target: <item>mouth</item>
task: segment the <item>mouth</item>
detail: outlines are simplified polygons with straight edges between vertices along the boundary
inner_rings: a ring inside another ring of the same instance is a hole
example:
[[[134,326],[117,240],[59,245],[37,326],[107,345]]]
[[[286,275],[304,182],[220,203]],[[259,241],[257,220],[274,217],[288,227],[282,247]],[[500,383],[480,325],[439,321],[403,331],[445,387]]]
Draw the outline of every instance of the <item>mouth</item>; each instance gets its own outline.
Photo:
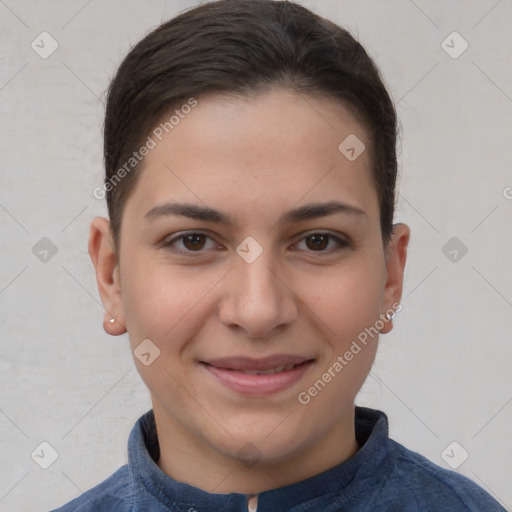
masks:
[[[247,375],[266,375],[280,373],[284,371],[288,371],[291,370],[297,366],[299,366],[295,364],[291,364],[287,365],[283,365],[273,368],[262,370],[236,370],[232,369],[230,370],[246,374]],[[304,364],[303,362],[299,364]]]
[[[296,384],[304,374],[314,363],[316,359],[290,355],[283,354],[260,359],[241,357],[224,358],[206,361],[201,361],[201,365],[219,382],[230,390],[247,395],[265,395],[282,391]]]

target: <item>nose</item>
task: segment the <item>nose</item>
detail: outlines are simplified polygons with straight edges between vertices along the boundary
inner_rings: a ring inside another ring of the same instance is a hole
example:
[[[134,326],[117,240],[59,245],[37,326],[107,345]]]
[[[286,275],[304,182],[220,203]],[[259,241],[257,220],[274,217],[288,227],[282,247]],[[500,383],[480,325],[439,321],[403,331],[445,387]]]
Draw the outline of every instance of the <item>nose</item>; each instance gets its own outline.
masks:
[[[260,339],[271,337],[277,331],[292,323],[297,317],[298,311],[296,297],[285,275],[277,269],[276,265],[271,261],[271,255],[267,256],[265,250],[254,262],[248,263],[241,259],[235,262],[232,270],[226,277],[219,313],[221,322],[232,329],[237,329],[244,333],[251,338]]]

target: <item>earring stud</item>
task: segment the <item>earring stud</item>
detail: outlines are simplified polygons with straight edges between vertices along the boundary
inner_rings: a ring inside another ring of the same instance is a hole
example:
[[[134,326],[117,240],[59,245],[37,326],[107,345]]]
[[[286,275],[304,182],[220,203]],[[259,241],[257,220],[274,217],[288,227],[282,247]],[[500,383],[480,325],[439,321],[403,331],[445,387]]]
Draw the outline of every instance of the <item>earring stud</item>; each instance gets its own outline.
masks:
[[[115,318],[112,318],[108,321],[112,324],[115,322]]]

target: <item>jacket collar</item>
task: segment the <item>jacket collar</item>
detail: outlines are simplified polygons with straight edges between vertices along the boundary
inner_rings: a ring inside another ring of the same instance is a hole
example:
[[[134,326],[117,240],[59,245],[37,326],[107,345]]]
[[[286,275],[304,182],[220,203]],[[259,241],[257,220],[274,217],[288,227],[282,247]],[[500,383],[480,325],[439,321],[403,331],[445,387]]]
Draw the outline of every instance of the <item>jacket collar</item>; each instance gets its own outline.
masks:
[[[358,493],[368,488],[375,479],[377,468],[389,451],[388,423],[387,416],[381,411],[355,406],[355,425],[356,439],[360,448],[356,454],[342,463],[320,474],[300,482],[263,492],[258,495],[258,509],[269,510],[292,510],[296,506],[301,506],[300,510],[323,510],[327,503],[341,505]],[[159,503],[162,511],[170,509],[186,512],[193,510],[213,510],[238,511],[247,510],[248,495],[239,493],[223,494],[209,493],[193,486],[175,480],[166,474],[158,467],[159,447],[154,414],[152,409],[139,418],[130,434],[128,444],[128,464],[133,487],[134,505],[133,510],[147,510],[150,504],[153,510],[160,510],[154,507]]]

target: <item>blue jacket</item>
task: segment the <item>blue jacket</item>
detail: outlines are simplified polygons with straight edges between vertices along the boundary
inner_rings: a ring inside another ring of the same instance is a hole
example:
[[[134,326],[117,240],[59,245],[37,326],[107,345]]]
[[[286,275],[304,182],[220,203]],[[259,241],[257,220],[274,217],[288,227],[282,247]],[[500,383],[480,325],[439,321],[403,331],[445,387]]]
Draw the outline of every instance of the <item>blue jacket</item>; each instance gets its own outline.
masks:
[[[388,437],[388,417],[381,411],[356,406],[356,438],[360,448],[353,457],[323,473],[297,483],[260,493],[257,497],[257,508],[247,506],[250,496],[238,493],[226,494],[213,494],[174,480],[160,469],[155,462],[160,455],[153,411],[149,411],[138,420],[131,432],[128,443],[128,463],[103,482],[54,512],[245,512],[249,511],[266,512],[321,512],[424,511],[447,512],[468,511],[481,512],[506,511],[502,506],[474,482],[456,472],[441,468],[416,452],[411,451]]]

